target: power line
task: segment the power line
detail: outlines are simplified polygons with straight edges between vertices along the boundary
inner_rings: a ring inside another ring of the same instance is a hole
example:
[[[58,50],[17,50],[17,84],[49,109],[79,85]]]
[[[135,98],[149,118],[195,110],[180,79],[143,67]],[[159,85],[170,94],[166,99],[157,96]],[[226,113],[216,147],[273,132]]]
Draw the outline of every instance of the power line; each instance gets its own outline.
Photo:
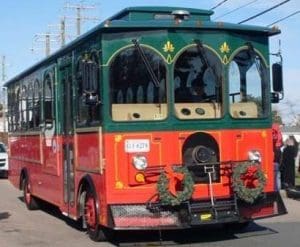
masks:
[[[71,36],[69,35],[67,35],[68,27],[72,26],[71,25],[67,25],[66,22],[66,17],[64,16],[62,16],[59,24],[52,24],[47,26],[50,28],[52,27],[56,29],[56,33],[58,29],[57,37],[59,42],[60,40],[60,45],[61,47],[65,46],[66,42],[66,38],[71,39]]]
[[[239,24],[241,24],[253,19],[262,15],[282,5],[290,1],[291,0],[286,0],[276,5],[274,5],[274,6],[259,13],[244,20],[238,23]]]
[[[68,18],[72,18],[76,19],[76,22],[77,36],[80,36],[81,34],[81,25],[83,20],[99,20],[99,18],[95,17],[90,17],[82,16],[82,11],[87,10],[96,9],[96,6],[94,5],[90,5],[76,4],[72,5],[70,4],[66,4],[64,8],[67,9],[72,9],[76,10],[76,17],[66,17]]]
[[[215,20],[228,15],[243,8],[248,6],[251,5],[251,4],[256,2],[260,0],[254,0],[246,4],[240,6],[234,9],[219,16],[213,19]]]
[[[47,33],[43,33],[37,34],[34,36],[34,41],[37,42],[41,42],[45,44],[45,53],[46,57],[50,55],[51,51],[51,42],[56,42],[58,41],[58,37],[57,34],[52,34],[48,32]],[[32,48],[32,52],[33,51],[36,49]],[[53,37],[55,38],[52,38]]]
[[[287,19],[299,13],[300,13],[300,11],[297,11],[291,14],[276,21],[268,25],[268,27],[269,27],[275,24]]]
[[[62,48],[65,45],[66,41],[66,30],[65,19],[67,18],[63,17],[62,17],[59,24],[54,24],[48,25],[49,28],[54,27],[54,28],[58,28],[59,30],[59,34],[58,34],[61,46]]]
[[[222,1],[215,6],[210,9],[211,10],[215,9],[223,4],[229,0],[224,0]]]

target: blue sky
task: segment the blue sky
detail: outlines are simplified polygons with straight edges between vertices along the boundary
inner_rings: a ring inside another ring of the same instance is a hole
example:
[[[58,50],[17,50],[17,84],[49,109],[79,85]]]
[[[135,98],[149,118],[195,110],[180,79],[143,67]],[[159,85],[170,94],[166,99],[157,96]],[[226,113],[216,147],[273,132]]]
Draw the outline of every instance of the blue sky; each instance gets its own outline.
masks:
[[[124,8],[131,6],[178,6],[205,9],[210,9],[223,0],[186,0],[182,1],[178,0],[118,0],[104,1],[94,0],[87,1],[67,0],[53,0],[49,1],[31,0],[14,0],[6,1],[2,0],[1,4],[0,27],[0,56],[5,55],[7,64],[7,79],[11,78],[30,66],[39,61],[44,56],[43,45],[40,38],[34,42],[34,35],[49,32],[55,33],[59,31],[53,27],[48,27],[48,25],[57,24],[62,16],[75,16],[75,12],[64,8],[64,6],[67,2],[76,4],[79,3],[90,5],[96,3],[97,9],[93,10],[86,10],[82,15],[89,16],[98,17],[100,22]],[[283,33],[270,39],[271,48],[270,52],[277,52],[279,40],[281,40],[281,48],[284,61],[284,71],[285,99],[279,104],[274,107],[280,110],[286,122],[292,122],[292,115],[300,114],[300,63],[298,59],[300,58],[300,13],[290,18],[277,24]],[[246,7],[226,16],[216,19],[222,21],[236,23],[260,12],[278,3],[283,2],[283,0],[274,0],[270,1],[260,0],[227,0],[224,4],[215,9],[215,14],[211,17],[214,19],[223,14],[248,3],[253,2]],[[265,26],[300,9],[300,0],[291,0],[282,6],[267,13],[262,16],[248,22],[246,24],[261,25]],[[69,40],[75,35],[74,19],[67,19]],[[97,22],[86,21],[82,29],[85,31],[94,26]],[[58,48],[58,44],[54,42],[52,44],[53,49]],[[34,52],[30,51],[33,46]]]

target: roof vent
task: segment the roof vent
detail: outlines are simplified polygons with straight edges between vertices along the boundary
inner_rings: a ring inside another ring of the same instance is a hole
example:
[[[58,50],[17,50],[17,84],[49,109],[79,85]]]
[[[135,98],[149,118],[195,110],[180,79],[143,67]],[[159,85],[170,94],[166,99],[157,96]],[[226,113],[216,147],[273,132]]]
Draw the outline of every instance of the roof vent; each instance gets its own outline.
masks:
[[[184,21],[182,20],[187,20],[190,16],[190,12],[185,10],[173,10],[171,14],[173,15],[175,20]]]

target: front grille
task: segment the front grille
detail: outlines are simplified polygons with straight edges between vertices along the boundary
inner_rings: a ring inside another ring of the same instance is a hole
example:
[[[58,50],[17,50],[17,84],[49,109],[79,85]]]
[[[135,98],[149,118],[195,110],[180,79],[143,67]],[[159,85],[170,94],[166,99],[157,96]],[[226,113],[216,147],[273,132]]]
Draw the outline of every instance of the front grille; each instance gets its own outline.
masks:
[[[6,159],[0,159],[0,167],[4,167],[6,164]]]
[[[160,211],[154,211],[147,209],[146,205],[115,205],[111,206],[111,210],[115,226],[115,227],[120,228],[153,228],[161,226],[178,226],[181,224],[178,220],[178,213],[169,211],[168,210],[164,211],[158,210]]]

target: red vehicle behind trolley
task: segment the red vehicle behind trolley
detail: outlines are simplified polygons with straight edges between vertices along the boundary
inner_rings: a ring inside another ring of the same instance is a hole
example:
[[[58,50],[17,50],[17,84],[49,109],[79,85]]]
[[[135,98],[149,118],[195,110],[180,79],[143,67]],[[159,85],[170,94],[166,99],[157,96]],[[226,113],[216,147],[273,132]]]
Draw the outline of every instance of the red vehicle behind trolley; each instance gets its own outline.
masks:
[[[258,27],[210,22],[211,11],[188,9],[139,7],[124,10],[57,52],[6,83],[8,90],[8,103],[10,180],[17,187],[24,190],[24,200],[28,209],[37,209],[41,199],[55,205],[66,215],[75,220],[81,219],[92,240],[104,240],[110,230],[135,229],[174,229],[195,227],[206,224],[227,223],[244,224],[254,219],[287,213],[280,196],[274,185],[273,155],[270,105],[279,101],[282,91],[281,64],[273,65],[273,93],[270,82],[268,37],[277,34],[280,30]],[[202,90],[201,97],[197,94]]]

